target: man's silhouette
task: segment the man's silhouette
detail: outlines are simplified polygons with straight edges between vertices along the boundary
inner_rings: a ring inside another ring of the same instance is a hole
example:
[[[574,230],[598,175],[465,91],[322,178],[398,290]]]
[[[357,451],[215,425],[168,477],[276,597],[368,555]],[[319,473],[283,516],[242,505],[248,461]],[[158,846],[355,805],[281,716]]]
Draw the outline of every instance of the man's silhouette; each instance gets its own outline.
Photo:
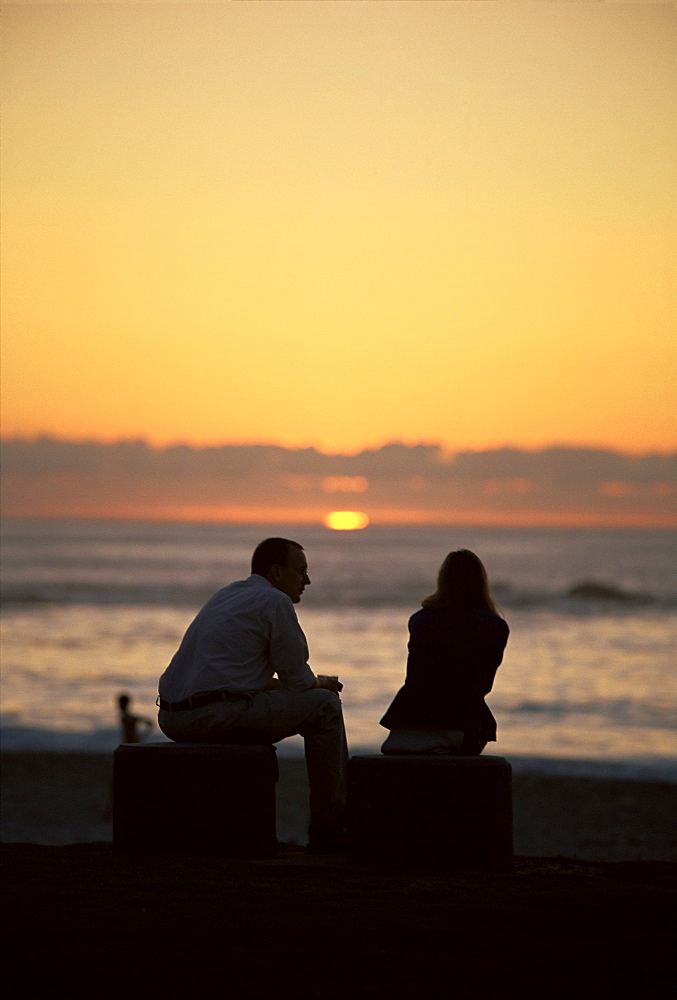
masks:
[[[165,735],[178,742],[235,742],[245,732],[249,737],[272,743],[296,734],[303,735],[310,790],[310,850],[341,849],[344,837],[347,746],[339,693],[343,686],[336,677],[316,676],[309,666],[307,643],[293,608],[310,582],[305,554],[299,543],[283,538],[268,538],[257,546],[252,558],[251,575],[218,591],[195,617],[159,683],[159,726]]]

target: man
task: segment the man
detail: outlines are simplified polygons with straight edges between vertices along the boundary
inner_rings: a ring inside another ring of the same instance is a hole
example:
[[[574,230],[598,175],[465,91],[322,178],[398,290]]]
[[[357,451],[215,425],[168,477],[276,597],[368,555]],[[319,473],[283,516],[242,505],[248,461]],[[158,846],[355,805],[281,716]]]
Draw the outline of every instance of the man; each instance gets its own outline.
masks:
[[[343,845],[345,813],[345,777],[348,752],[339,693],[343,688],[337,677],[315,676],[308,663],[308,645],[293,608],[310,582],[305,552],[299,543],[283,538],[269,538],[259,544],[253,553],[250,577],[219,590],[200,611],[187,630],[180,647],[160,679],[158,724],[163,733],[176,742],[228,742],[233,730],[254,730],[262,741],[274,743],[295,734],[303,735],[310,790],[309,850],[338,850]]]

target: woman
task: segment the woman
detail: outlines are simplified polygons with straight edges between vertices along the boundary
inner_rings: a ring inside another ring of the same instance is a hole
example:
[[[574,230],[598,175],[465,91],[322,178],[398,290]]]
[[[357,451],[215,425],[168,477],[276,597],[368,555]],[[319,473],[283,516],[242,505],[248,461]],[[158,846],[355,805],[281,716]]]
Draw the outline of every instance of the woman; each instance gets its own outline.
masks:
[[[436,591],[422,601],[422,608],[410,618],[406,681],[379,723],[391,733],[382,746],[382,753],[455,753],[467,755],[480,755],[487,742],[496,740],[496,721],[483,699],[490,691],[508,639],[509,629],[493,601],[485,568],[479,558],[469,550],[450,552],[440,567]]]

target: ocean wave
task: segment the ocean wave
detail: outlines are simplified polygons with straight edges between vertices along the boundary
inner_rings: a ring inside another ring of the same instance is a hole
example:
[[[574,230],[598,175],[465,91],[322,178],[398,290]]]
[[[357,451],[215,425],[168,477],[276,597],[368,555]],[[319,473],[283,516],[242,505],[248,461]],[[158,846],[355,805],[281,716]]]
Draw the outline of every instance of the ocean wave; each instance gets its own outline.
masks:
[[[513,705],[501,705],[500,710],[503,715],[546,715],[552,717],[568,717],[576,715],[588,715],[611,719],[615,725],[660,728],[673,732],[675,718],[673,706],[652,705],[628,699],[613,699],[604,701],[600,700],[585,702],[548,702],[533,700],[525,700]]]
[[[656,599],[649,594],[630,592],[609,584],[588,580],[583,580],[566,591],[566,596],[586,600],[618,601],[640,603],[651,603]]]
[[[218,590],[218,586],[147,585],[91,584],[87,582],[46,583],[37,582],[13,585],[7,582],[0,593],[0,601],[4,607],[17,606],[40,609],[47,605],[143,606],[198,609]],[[642,593],[625,590],[603,582],[582,581],[561,591],[550,591],[540,588],[511,587],[508,583],[495,587],[496,600],[502,609],[545,609],[572,614],[635,612],[644,608],[671,610],[677,607],[677,595]],[[393,607],[414,609],[419,606],[422,592],[420,585],[397,581],[377,589],[353,584],[342,586],[331,585],[307,591],[303,600],[304,607],[321,609],[334,608],[358,608],[370,610]]]
[[[5,605],[43,606],[51,604],[68,605],[88,605],[101,606],[110,605],[129,606],[140,605],[176,607],[200,607],[218,588],[206,587],[188,588],[184,587],[142,586],[94,585],[86,583],[73,583],[59,584],[49,583],[17,587],[7,584],[0,594],[0,604]]]

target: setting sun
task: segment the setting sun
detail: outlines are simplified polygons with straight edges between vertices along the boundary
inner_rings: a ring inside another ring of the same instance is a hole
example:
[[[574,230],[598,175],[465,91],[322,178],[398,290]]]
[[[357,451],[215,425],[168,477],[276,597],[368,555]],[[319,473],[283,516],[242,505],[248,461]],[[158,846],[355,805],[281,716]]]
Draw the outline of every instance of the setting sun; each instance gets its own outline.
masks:
[[[335,511],[328,514],[325,518],[325,526],[333,530],[340,530],[345,531],[361,529],[365,528],[369,523],[369,518],[364,512],[348,511]]]

